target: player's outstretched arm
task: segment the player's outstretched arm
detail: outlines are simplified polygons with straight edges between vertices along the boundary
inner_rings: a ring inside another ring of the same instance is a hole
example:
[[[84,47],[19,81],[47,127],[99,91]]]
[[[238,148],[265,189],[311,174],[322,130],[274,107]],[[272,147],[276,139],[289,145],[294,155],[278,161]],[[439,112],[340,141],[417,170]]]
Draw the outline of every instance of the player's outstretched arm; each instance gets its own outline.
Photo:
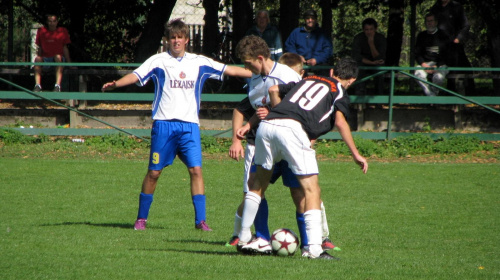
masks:
[[[232,126],[233,132],[232,139],[232,143],[229,149],[229,156],[234,159],[238,161],[239,161],[239,157],[244,158],[244,149],[241,143],[242,138],[240,138],[237,134],[237,130],[243,126],[244,119],[244,115],[239,111],[236,109],[233,110]]]
[[[227,65],[224,71],[225,76],[226,75],[239,77],[246,78],[250,78],[252,77],[252,73],[251,71],[244,68],[243,67]]]
[[[364,157],[360,155],[355,145],[351,132],[349,125],[347,122],[343,113],[339,111],[335,111],[335,124],[343,140],[346,144],[350,150],[354,160],[362,169],[363,173],[367,173],[368,165],[367,161]]]
[[[133,84],[138,82],[139,81],[138,77],[134,74],[130,73],[116,81],[110,82],[107,83],[103,85],[101,90],[104,92],[105,91],[110,91],[116,89],[116,88],[125,86]]]

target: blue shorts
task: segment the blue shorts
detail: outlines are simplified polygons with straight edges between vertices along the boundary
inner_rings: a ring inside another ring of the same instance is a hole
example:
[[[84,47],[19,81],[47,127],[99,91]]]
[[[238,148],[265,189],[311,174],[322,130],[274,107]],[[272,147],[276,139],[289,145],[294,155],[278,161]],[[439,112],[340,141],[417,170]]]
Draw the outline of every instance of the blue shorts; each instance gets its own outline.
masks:
[[[284,161],[286,160],[282,160],[274,164],[273,174],[272,175],[270,181],[271,184],[273,184],[281,177],[282,177],[283,185],[290,188],[299,188],[300,186],[299,182],[296,176],[291,170],[288,166],[288,162]],[[256,166],[254,163],[251,168],[250,172],[255,173],[256,171]]]
[[[43,57],[43,62],[47,63],[51,62],[55,62],[55,61],[54,57]],[[42,65],[42,68],[47,69],[55,66],[48,66],[44,65],[43,67]],[[62,58],[62,62],[66,62],[66,60],[64,56]]]
[[[149,170],[162,170],[163,168],[172,164],[176,156],[178,156],[188,168],[202,166],[202,158],[200,132],[198,124],[175,120],[161,121],[157,120],[153,122],[151,134],[151,145],[149,165],[148,166]]]

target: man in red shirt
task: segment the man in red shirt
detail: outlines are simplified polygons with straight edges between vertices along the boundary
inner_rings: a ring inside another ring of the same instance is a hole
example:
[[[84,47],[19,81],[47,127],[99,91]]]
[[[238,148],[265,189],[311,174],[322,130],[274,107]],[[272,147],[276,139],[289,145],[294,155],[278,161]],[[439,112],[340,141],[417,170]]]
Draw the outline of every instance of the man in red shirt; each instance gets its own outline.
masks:
[[[37,55],[34,62],[71,62],[69,51],[67,45],[71,43],[67,29],[63,27],[58,27],[58,19],[56,15],[50,14],[46,16],[47,20],[47,25],[38,29],[35,43],[38,47],[37,51]],[[35,85],[34,92],[39,92],[42,90],[41,83],[41,78],[42,70],[41,66],[34,66],[35,76]],[[56,66],[56,80],[54,88],[55,92],[61,92],[61,84],[63,73],[63,66]]]

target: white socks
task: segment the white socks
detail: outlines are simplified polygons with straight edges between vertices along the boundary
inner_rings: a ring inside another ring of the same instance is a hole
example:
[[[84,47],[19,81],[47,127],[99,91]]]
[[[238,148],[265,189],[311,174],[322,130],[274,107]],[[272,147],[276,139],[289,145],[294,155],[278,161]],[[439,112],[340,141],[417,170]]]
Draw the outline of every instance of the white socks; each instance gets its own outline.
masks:
[[[241,227],[241,231],[239,235],[240,242],[247,242],[251,241],[252,236],[251,231],[251,226],[253,225],[259,206],[261,201],[261,197],[255,193],[249,191],[245,196],[245,201],[243,211]]]
[[[306,231],[308,239],[309,247],[310,254],[314,257],[318,257],[324,251],[321,247],[322,241],[322,221],[321,210],[314,209],[305,212],[304,217],[306,225]]]

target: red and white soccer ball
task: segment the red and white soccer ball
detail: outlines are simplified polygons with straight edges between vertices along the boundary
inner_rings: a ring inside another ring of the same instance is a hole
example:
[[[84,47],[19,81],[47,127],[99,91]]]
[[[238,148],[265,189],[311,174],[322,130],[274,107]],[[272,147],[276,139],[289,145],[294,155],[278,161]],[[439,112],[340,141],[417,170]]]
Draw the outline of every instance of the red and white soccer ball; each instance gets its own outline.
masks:
[[[292,230],[284,228],[281,228],[274,231],[271,237],[271,242],[273,253],[280,256],[292,256],[297,250],[299,246],[298,236]]]

